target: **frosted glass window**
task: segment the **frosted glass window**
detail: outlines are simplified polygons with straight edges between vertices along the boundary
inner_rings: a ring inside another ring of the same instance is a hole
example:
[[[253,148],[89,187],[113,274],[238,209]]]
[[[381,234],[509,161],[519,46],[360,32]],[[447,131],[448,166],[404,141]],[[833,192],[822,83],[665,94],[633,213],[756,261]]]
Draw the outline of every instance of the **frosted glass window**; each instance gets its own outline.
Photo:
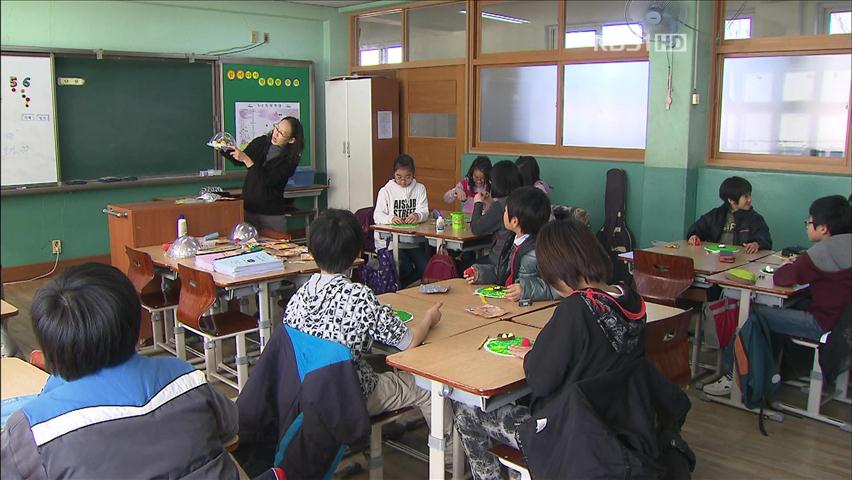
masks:
[[[493,53],[515,51],[542,50],[556,47],[552,42],[549,33],[558,22],[559,8],[559,1],[544,0],[540,1],[511,1],[495,3],[481,4],[481,53]]]
[[[829,16],[829,25],[828,34],[847,34],[852,33],[852,11],[847,11],[845,12],[832,12]]]
[[[848,1],[786,0],[727,0],[725,4],[725,39],[810,35],[819,35],[832,33],[849,33]],[[847,30],[843,32],[833,29],[843,29],[843,13],[847,14],[845,25]],[[728,25],[735,25],[736,31],[729,30]],[[746,30],[746,23],[740,20],[748,20]]]
[[[410,113],[408,117],[409,133],[409,137],[432,137],[455,138],[456,134],[456,115],[453,113]]]
[[[597,34],[596,30],[586,30],[584,31],[579,31],[567,32],[565,35],[565,47],[568,48],[594,47],[596,43]]]
[[[735,39],[747,39],[751,37],[751,18],[737,18],[739,19],[725,21],[725,30],[724,37],[726,40]]]
[[[844,156],[846,148],[847,114],[850,81],[852,77],[852,55],[846,54],[829,55],[780,56],[724,59],[719,150],[725,152],[809,156]]]
[[[645,61],[629,62],[565,65],[564,73],[563,145],[570,146],[624,148],[645,149],[646,135],[649,77],[649,63]]]
[[[370,65],[396,63],[402,63],[402,21],[400,12],[392,12],[378,15],[362,16],[357,19],[359,56],[359,65]]]
[[[642,43],[644,35],[642,25],[638,23],[630,23],[628,24],[604,25],[602,28],[601,45],[609,46],[616,45],[630,45]]]
[[[556,129],[557,65],[545,66],[506,67],[484,68],[480,70],[480,140],[484,142],[502,142],[556,145]]]
[[[464,11],[466,3],[462,2],[419,8],[408,9],[408,44],[410,61],[420,60],[460,58],[465,57],[467,13],[459,13]]]

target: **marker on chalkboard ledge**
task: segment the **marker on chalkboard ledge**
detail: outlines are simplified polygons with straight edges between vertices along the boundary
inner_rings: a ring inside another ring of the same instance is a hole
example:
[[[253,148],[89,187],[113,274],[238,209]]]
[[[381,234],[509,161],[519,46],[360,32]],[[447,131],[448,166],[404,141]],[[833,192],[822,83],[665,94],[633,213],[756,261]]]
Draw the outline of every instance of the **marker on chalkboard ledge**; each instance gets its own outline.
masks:
[[[83,185],[89,183],[85,180],[75,179],[74,180],[70,180],[63,182],[67,185]]]
[[[120,178],[120,181],[134,181],[138,180],[138,177],[134,176],[125,176]]]
[[[108,183],[117,182],[121,181],[121,179],[117,177],[111,176],[104,176],[106,177],[101,177],[96,180],[99,182]]]

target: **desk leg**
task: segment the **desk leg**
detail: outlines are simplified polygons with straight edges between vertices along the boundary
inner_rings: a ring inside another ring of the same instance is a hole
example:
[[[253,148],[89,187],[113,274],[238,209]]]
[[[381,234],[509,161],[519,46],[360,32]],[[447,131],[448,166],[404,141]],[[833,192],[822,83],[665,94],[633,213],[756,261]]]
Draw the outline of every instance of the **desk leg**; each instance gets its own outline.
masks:
[[[445,441],[444,434],[444,399],[442,395],[443,385],[435,381],[431,381],[431,405],[430,434],[428,439],[429,451],[429,476],[430,480],[443,480],[445,475],[444,466]]]
[[[262,352],[271,335],[271,330],[270,325],[271,321],[270,317],[269,298],[269,286],[268,282],[263,282],[259,284],[258,297],[258,320],[260,347],[261,352]]]
[[[393,256],[396,268],[397,278],[399,279],[400,274],[399,253],[399,234],[395,233],[391,233],[392,239],[392,243],[391,245],[393,253]],[[405,288],[407,286],[400,285],[401,288]]]

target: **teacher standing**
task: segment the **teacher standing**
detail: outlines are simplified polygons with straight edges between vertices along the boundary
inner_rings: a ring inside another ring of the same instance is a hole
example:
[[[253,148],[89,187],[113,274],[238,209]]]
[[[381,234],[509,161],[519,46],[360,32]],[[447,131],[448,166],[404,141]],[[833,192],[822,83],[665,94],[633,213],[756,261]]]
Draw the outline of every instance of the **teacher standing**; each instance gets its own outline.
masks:
[[[258,229],[269,229],[286,233],[286,227],[284,189],[287,182],[294,172],[299,163],[304,146],[303,127],[298,119],[288,116],[276,123],[270,132],[254,139],[247,145],[244,151],[236,148],[228,151],[235,165],[244,164],[247,170],[242,192],[244,204],[244,219]]]

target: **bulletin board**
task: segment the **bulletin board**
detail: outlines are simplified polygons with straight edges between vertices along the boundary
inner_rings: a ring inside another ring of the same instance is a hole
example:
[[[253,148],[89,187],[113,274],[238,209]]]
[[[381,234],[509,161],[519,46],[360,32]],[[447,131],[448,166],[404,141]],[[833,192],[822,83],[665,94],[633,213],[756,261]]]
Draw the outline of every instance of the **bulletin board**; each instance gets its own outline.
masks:
[[[254,138],[270,131],[275,123],[285,116],[293,116],[299,119],[303,126],[305,139],[305,148],[302,154],[300,165],[307,166],[315,166],[314,156],[313,67],[312,62],[280,62],[258,63],[256,59],[229,59],[221,63],[222,121],[225,131],[233,135],[238,145],[242,148]],[[223,163],[227,171],[240,171],[241,167],[235,166],[225,159]]]

